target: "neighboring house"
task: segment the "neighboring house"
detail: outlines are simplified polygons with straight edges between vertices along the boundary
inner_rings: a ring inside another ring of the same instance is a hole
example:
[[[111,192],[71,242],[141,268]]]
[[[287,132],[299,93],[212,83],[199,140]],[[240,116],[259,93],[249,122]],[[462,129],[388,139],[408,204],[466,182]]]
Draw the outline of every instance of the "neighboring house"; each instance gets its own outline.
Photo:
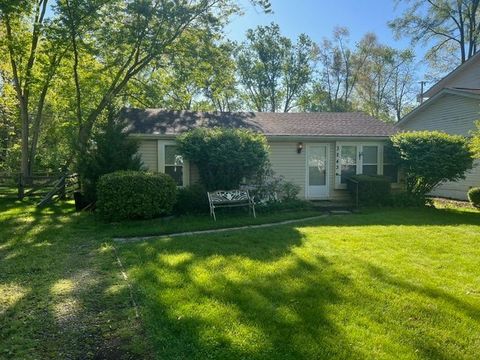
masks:
[[[151,171],[171,174],[179,186],[186,186],[199,181],[198,172],[195,166],[183,160],[176,150],[175,138],[181,133],[197,127],[224,127],[245,128],[265,134],[270,147],[270,161],[275,172],[301,187],[300,197],[308,199],[341,199],[347,197],[345,178],[353,174],[383,174],[392,177],[393,181],[397,182],[397,170],[384,155],[384,146],[387,140],[394,132],[393,126],[361,113],[236,113],[173,111],[153,109],[125,109],[122,116],[128,121],[130,133],[141,141],[139,150],[145,166]]]
[[[422,97],[429,98],[400,120],[396,126],[402,130],[436,130],[468,137],[475,128],[475,121],[480,120],[480,53],[478,53],[430,88]],[[472,187],[480,186],[480,163],[477,159],[473,169],[466,174],[466,179],[455,182],[447,182],[440,185],[432,194],[438,196],[456,199],[466,200],[468,190]]]

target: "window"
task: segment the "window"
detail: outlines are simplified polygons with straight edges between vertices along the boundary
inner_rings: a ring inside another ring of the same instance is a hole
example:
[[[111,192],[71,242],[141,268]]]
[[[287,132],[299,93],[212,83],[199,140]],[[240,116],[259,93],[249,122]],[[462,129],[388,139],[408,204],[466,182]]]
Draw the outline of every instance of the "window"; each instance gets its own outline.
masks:
[[[184,162],[182,155],[179,154],[177,150],[177,146],[173,145],[165,145],[165,150],[164,154],[165,158],[164,167],[164,172],[169,175],[174,179],[178,186],[184,186],[183,182]]]
[[[346,179],[356,174],[357,162],[357,146],[343,145],[345,146],[341,146],[340,165],[341,184],[346,184]]]
[[[369,175],[378,175],[378,146],[366,146],[364,145],[362,149],[362,174]]]
[[[397,183],[398,181],[398,166],[394,163],[393,159],[393,155],[392,152],[394,151],[391,147],[385,146],[384,145],[383,158],[383,174],[384,176],[389,178],[392,183]]]

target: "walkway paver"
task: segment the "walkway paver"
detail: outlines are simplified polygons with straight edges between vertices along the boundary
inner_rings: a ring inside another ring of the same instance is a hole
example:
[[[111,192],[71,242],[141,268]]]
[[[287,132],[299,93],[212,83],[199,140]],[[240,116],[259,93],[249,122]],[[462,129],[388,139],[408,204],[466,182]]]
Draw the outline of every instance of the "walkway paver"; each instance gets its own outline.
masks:
[[[226,232],[243,230],[250,229],[265,228],[283,225],[308,221],[324,218],[329,216],[327,213],[322,215],[298,219],[289,220],[278,222],[264,224],[252,225],[237,227],[232,227],[226,228],[205,230],[185,232],[176,233],[161,235],[157,235],[137,237],[118,237],[112,239],[118,243],[124,243],[146,241],[154,239],[158,239],[174,237],[188,236]]]

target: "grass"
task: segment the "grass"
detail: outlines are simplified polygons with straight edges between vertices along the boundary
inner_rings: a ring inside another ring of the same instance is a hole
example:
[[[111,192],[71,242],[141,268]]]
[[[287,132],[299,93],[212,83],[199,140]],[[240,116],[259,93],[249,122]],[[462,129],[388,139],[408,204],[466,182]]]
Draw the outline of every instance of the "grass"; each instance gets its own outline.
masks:
[[[174,238],[118,245],[112,242],[112,236],[163,234],[172,232],[284,220],[301,213],[262,214],[257,221],[245,216],[224,214],[221,221],[214,223],[204,216],[135,223],[103,224],[88,214],[73,214],[71,203],[42,210],[16,203],[0,202],[0,358],[104,358],[119,359],[142,358],[181,359],[295,359],[330,358],[474,359],[480,351],[480,216],[477,211],[466,209],[372,209],[356,215],[328,217],[304,223],[238,232]],[[116,252],[126,269],[141,316],[135,319],[128,287],[120,274]]]

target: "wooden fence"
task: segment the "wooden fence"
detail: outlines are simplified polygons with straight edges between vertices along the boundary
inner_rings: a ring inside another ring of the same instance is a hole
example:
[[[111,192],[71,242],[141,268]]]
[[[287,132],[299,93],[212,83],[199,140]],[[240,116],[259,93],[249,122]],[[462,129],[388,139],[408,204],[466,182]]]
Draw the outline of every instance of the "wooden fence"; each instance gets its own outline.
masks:
[[[26,197],[33,198],[41,198],[39,205],[43,205],[55,199],[65,199],[73,194],[74,191],[78,189],[78,178],[77,174],[52,173],[38,173],[28,177],[23,176],[17,173],[0,173],[0,197],[16,198],[21,200]]]

